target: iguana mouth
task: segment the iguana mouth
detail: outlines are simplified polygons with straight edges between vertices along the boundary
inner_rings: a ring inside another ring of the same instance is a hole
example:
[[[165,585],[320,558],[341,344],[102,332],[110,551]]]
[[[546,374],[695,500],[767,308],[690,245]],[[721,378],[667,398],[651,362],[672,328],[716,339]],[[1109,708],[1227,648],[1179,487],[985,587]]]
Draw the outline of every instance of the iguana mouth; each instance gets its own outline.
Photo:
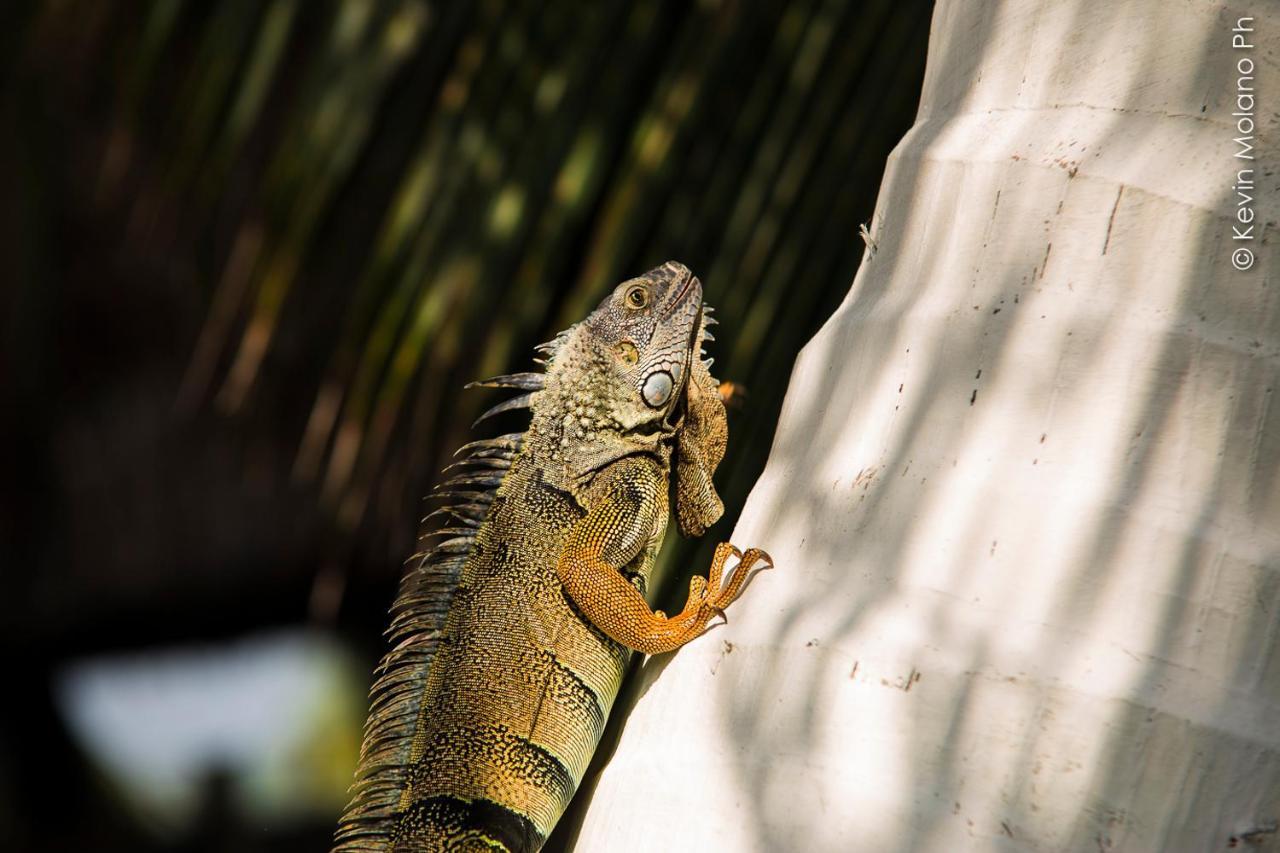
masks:
[[[687,281],[676,297],[675,304],[668,316],[675,313],[676,309],[687,306],[690,301],[690,292],[696,285],[698,296],[694,310],[688,339],[686,343],[686,350],[688,354],[688,361],[682,377],[682,386],[687,385],[688,379],[692,369],[692,360],[698,357],[699,340],[703,329],[703,306],[700,283],[696,276],[690,274]]]
[[[669,426],[673,426],[682,420],[688,407],[687,395],[693,369],[694,360],[700,358],[698,350],[699,339],[703,330],[703,305],[700,299],[691,326],[690,336],[686,346],[687,359],[680,377],[680,386],[676,392],[679,398],[678,402],[667,415],[666,422]],[[685,291],[697,278],[690,276],[690,283],[686,284]]]
[[[671,318],[686,302],[692,289],[697,286],[700,293],[700,280],[685,267],[685,281],[678,291],[670,298],[666,307],[662,314],[663,319]]]
[[[679,386],[676,391],[680,396],[684,395],[692,369],[693,359],[697,358],[699,342],[703,327],[703,304],[701,296],[701,282],[692,272],[682,265],[671,264],[684,273],[684,281],[677,291],[668,299],[661,316],[664,322],[670,321],[678,313],[690,314],[689,336],[686,342],[687,359],[679,375]],[[676,414],[674,408],[670,415]]]
[[[664,320],[672,317],[679,310],[683,309],[687,311],[689,307],[693,307],[693,314],[687,346],[691,361],[696,355],[699,338],[702,331],[703,319],[703,305],[701,297],[701,284],[697,276],[686,270],[687,277],[683,285],[670,301],[670,305],[664,313]],[[698,295],[695,306],[689,306],[691,292],[696,288]]]

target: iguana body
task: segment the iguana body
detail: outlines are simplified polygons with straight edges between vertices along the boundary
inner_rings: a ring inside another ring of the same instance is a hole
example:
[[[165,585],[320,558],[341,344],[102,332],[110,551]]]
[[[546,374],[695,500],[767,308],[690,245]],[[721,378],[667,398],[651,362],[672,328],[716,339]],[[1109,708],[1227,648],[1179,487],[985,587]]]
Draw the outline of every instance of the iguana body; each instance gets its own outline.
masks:
[[[393,611],[393,647],[380,666],[353,796],[337,834],[336,851],[537,850],[562,814],[584,773],[619,688],[632,648],[652,654],[673,649],[702,633],[711,618],[736,598],[752,566],[768,559],[761,551],[748,551],[723,585],[720,576],[733,546],[720,545],[708,580],[695,576],[685,610],[671,617],[651,611],[641,594],[667,526],[670,494],[682,532],[697,536],[723,512],[710,478],[724,453],[727,428],[716,384],[698,354],[706,333],[700,284],[685,267],[671,262],[618,287],[592,315],[543,348],[550,357],[546,373],[503,377],[486,383],[531,392],[494,410],[529,405],[533,418],[526,433],[467,445],[460,475],[445,484],[453,525],[405,581]]]

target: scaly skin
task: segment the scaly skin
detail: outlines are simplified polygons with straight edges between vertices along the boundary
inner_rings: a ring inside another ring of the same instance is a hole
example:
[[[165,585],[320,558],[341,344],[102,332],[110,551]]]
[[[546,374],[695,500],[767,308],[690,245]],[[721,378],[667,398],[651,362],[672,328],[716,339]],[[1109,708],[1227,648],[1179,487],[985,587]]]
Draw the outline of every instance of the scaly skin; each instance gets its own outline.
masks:
[[[694,576],[684,610],[670,617],[651,610],[642,595],[667,526],[672,493],[678,526],[685,535],[698,535],[723,512],[710,478],[724,453],[727,429],[717,384],[698,355],[705,333],[700,284],[685,267],[671,262],[618,287],[592,315],[545,347],[551,357],[546,375],[520,374],[489,383],[530,391],[531,425],[523,436],[478,443],[462,463],[481,469],[447,483],[458,501],[448,512],[460,523],[406,580],[396,605],[392,648],[380,668],[353,800],[338,831],[336,851],[538,850],[569,803],[600,737],[633,649],[652,654],[672,650],[696,637],[737,597],[752,568],[770,565],[764,552],[719,545],[708,579]],[[729,556],[741,558],[726,580],[721,580]]]

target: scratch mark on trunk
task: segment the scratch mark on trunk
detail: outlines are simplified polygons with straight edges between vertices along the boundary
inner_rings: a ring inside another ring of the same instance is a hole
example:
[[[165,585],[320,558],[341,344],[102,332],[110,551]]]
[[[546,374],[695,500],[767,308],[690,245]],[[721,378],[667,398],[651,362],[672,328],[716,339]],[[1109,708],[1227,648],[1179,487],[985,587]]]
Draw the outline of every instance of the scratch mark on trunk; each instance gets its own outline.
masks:
[[[1107,230],[1102,255],[1106,255],[1108,250],[1112,231],[1117,211],[1126,185],[1121,184],[1109,218]]]

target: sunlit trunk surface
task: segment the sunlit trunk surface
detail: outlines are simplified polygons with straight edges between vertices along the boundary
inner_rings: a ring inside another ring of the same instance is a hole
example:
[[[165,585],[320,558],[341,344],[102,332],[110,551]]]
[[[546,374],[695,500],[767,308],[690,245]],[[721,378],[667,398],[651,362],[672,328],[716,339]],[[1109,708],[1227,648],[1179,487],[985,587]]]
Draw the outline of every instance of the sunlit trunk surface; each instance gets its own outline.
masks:
[[[577,839],[577,850],[705,851],[1198,850],[1280,848],[1280,285],[1274,239],[1280,196],[1276,142],[1280,111],[1280,20],[1269,5],[1137,0],[943,0],[936,8],[919,120],[892,155],[869,232],[872,245],[843,305],[802,353],[794,372],[769,464],[743,512],[732,540],[769,549],[778,569],[757,577],[724,626],[646,672],[616,751],[600,776]]]

